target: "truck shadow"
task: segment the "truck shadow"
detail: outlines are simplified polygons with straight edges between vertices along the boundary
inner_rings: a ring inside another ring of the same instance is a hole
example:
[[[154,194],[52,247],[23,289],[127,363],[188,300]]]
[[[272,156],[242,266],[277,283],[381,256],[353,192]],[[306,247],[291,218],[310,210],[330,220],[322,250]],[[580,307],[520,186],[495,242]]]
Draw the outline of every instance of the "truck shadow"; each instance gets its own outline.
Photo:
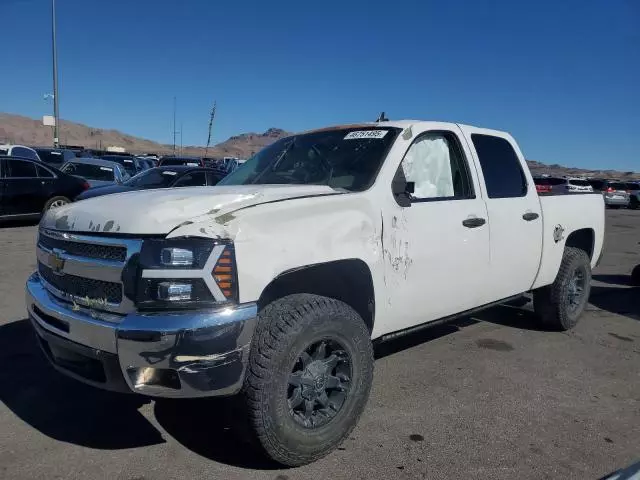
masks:
[[[242,409],[241,399],[236,397],[187,400],[156,399],[154,412],[156,420],[175,440],[191,451],[210,460],[241,468],[263,470],[274,470],[284,468],[268,459],[248,442],[246,432],[247,426],[243,422],[246,416]]]
[[[161,433],[148,422],[138,410],[147,401],[141,397],[100,391],[67,378],[56,371],[50,366],[37,344],[29,320],[21,320],[0,326],[0,400],[18,417],[45,435],[56,440],[99,449],[121,449],[164,443]]]
[[[149,446],[166,443],[162,433],[140,411],[141,407],[153,403],[150,399],[137,395],[118,394],[97,389],[68,378],[51,367],[37,344],[28,319],[0,325],[0,400],[20,419],[51,439],[96,449],[115,450]],[[243,417],[237,412],[238,399],[178,400],[157,400],[153,412],[159,424],[177,441],[188,449],[213,461],[244,468],[274,469],[278,466],[247,450],[243,428],[237,421]]]
[[[640,320],[640,287],[634,287],[596,286],[592,286],[590,298],[590,303],[599,309],[636,320]]]

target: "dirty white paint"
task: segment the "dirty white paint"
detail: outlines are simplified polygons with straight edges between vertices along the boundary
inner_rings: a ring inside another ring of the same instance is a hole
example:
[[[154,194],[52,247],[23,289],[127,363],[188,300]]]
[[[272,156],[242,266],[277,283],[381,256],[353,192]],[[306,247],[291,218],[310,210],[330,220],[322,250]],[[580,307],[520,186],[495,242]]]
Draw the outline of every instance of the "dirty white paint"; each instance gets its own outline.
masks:
[[[162,189],[128,192],[97,197],[85,200],[48,211],[41,221],[41,225],[47,228],[80,232],[98,232],[140,234],[166,234],[178,225],[186,221],[193,221],[202,216],[225,212],[260,203],[308,195],[336,194],[336,191],[326,186],[305,186],[294,185],[290,186],[247,186],[225,187],[188,187],[172,189]]]
[[[171,238],[187,236],[231,239],[235,245],[241,303],[256,301],[270,282],[283,272],[304,266],[344,259],[360,259],[370,268],[374,285],[376,317],[373,338],[502,299],[509,292],[517,293],[552,282],[559,268],[564,242],[550,243],[556,223],[565,226],[565,238],[577,228],[592,227],[596,233],[594,263],[601,250],[604,228],[602,198],[598,196],[565,196],[540,199],[532,194],[520,199],[488,200],[480,167],[469,134],[479,129],[447,123],[403,121],[384,124],[402,129],[372,187],[365,192],[347,193],[326,186],[270,185],[199,187],[123,193],[82,201],[48,212],[41,222],[45,228],[75,231],[166,235]],[[408,207],[400,207],[391,193],[391,182],[408,148],[423,132],[444,130],[458,136],[469,166],[476,198],[415,203]],[[463,227],[462,221],[471,217],[485,218],[488,223],[478,228]],[[539,212],[542,216],[533,227],[520,218],[526,211]],[[509,139],[520,154],[512,138],[500,132],[482,131]],[[523,158],[520,158],[531,188],[535,189]]]

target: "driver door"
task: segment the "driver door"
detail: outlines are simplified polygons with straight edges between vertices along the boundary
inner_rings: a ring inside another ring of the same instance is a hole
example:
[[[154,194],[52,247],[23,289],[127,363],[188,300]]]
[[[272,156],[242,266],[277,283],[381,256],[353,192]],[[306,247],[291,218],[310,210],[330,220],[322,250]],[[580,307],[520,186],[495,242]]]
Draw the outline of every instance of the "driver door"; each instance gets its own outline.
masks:
[[[395,176],[401,183],[412,182],[413,194],[407,196],[403,202],[392,196],[389,204],[383,213],[384,271],[389,313],[394,319],[393,330],[399,330],[458,313],[487,303],[490,292],[486,284],[490,266],[489,226],[486,205],[482,198],[471,155],[460,132],[444,129],[425,131],[416,135],[406,151]]]

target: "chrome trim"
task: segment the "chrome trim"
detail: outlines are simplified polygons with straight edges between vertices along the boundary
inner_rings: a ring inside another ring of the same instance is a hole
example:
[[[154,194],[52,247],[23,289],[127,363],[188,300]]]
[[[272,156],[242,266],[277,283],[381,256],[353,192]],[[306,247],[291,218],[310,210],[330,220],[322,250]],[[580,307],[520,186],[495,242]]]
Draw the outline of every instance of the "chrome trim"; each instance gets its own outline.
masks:
[[[39,275],[34,272],[26,283],[26,299],[29,316],[41,328],[71,342],[100,351],[116,354],[124,380],[131,391],[151,396],[188,398],[208,396],[230,395],[238,392],[242,386],[248,362],[249,351],[257,320],[257,304],[251,303],[217,309],[156,313],[132,313],[123,317],[120,323],[109,323],[93,318],[91,310],[84,309],[76,310],[60,303],[45,287]],[[172,372],[178,380],[178,388],[159,383],[144,382],[144,372],[149,368]],[[47,322],[36,313],[34,306],[46,315],[51,316],[68,325],[68,332],[59,329]],[[69,375],[82,380],[70,372]]]
[[[120,284],[123,290],[121,276],[123,270],[133,255],[139,253],[142,247],[143,240],[118,237],[110,237],[78,234],[43,228],[39,228],[39,234],[56,240],[90,244],[101,246],[121,247],[126,249],[125,261],[110,260],[74,255],[65,252],[63,248],[59,249],[51,249],[44,247],[38,240],[37,247],[37,255],[38,261],[61,274],[69,274],[74,276]],[[119,314],[131,313],[135,310],[135,303],[122,292],[122,299],[120,303],[106,302],[102,299],[89,299],[61,291],[43,280],[44,284],[50,293],[65,301],[91,308],[97,308]],[[50,265],[50,253],[55,253],[58,258],[64,262],[62,268],[58,269],[56,265]]]
[[[90,279],[99,280],[115,283],[121,283],[121,275],[125,263],[116,261],[99,259],[95,259],[88,257],[82,257],[66,253],[58,249],[48,249],[38,243],[37,250],[37,259],[46,266],[53,267],[50,263],[50,259],[49,255],[53,254],[65,262],[62,268],[58,273],[67,274]]]
[[[27,281],[26,288],[26,299],[28,314],[43,328],[71,341],[111,353],[116,353],[117,349],[114,324],[107,323],[94,318],[84,312],[74,311],[56,300],[45,288],[38,274],[34,273]],[[48,323],[34,311],[34,305],[42,312],[69,325],[69,332],[58,329]]]
[[[116,312],[122,304],[118,304],[105,302],[100,305],[105,311],[95,310],[96,302],[80,297],[69,294],[58,289],[40,276],[40,283],[61,306],[66,304],[65,308],[75,311],[82,309],[87,310],[93,318],[101,318],[111,323],[119,323],[123,317],[117,313],[107,313],[110,312]]]

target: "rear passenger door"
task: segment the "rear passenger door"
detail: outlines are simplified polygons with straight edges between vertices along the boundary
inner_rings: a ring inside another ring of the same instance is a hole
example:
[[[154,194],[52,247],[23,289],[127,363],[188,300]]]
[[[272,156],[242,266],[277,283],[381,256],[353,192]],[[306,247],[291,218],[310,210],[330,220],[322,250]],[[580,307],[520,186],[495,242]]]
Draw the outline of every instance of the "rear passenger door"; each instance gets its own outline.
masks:
[[[38,204],[42,189],[37,175],[36,164],[31,161],[15,159],[6,159],[7,169],[5,173],[5,203],[9,215],[17,215],[39,213]]]
[[[484,185],[484,196],[487,207],[490,236],[491,274],[487,280],[493,291],[492,297],[497,300],[528,291],[531,287],[538,271],[542,247],[542,222],[540,201],[530,174],[523,157],[515,143],[507,134],[502,135],[465,126],[469,131],[471,141]]]

